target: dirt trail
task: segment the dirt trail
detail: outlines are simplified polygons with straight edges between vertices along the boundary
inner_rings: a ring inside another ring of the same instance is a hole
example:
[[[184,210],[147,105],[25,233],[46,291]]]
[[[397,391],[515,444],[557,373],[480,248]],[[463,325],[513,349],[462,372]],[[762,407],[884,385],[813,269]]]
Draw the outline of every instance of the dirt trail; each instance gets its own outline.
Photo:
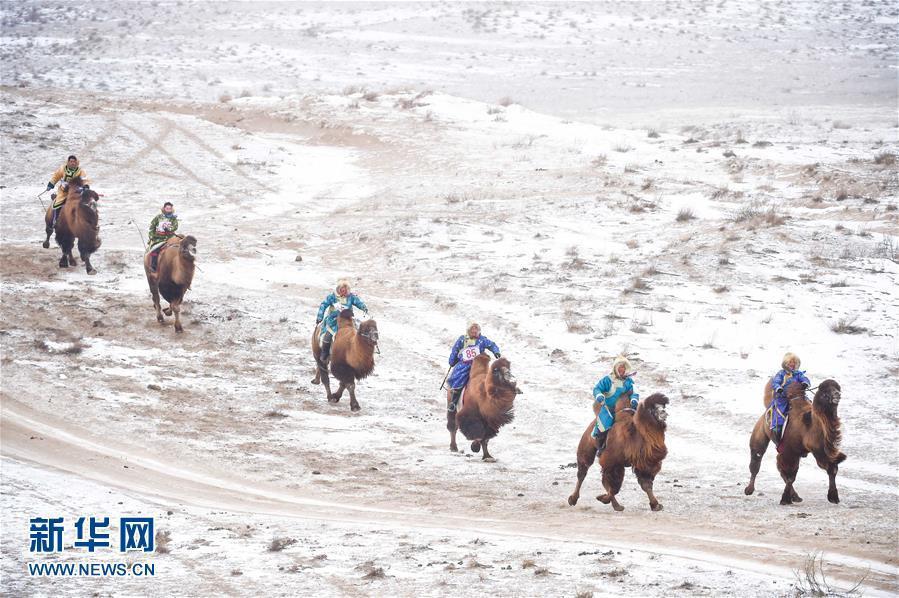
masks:
[[[531,514],[494,512],[478,517],[411,510],[399,504],[337,503],[257,483],[251,484],[195,463],[173,466],[161,456],[120,442],[112,443],[47,414],[37,412],[11,398],[3,396],[2,456],[79,475],[85,478],[152,498],[171,500],[193,506],[284,517],[402,528],[466,530],[480,534],[538,539],[600,542],[604,545],[719,564],[741,570],[788,577],[816,547],[805,543],[787,544],[757,534],[757,530],[746,530],[743,535],[697,526],[688,521],[642,516],[638,519],[629,517],[603,518],[602,526],[586,525],[580,513],[566,512]],[[831,564],[830,576],[847,583],[867,575],[866,585],[870,590],[895,591],[895,567],[873,555],[843,545],[841,562]]]

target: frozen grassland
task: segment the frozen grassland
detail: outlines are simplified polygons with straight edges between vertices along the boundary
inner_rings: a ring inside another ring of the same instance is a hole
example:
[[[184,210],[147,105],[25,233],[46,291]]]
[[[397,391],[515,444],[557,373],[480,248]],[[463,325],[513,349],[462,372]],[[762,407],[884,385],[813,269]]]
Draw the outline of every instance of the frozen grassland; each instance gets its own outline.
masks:
[[[2,5],[2,314],[2,585],[6,594],[353,595],[794,595],[802,591],[793,572],[821,550],[828,581],[843,592],[863,576],[866,595],[896,594],[899,496],[899,284],[896,82],[897,14],[893,3],[349,4],[134,2],[15,2]],[[590,472],[578,507],[569,507],[575,446],[590,417],[590,389],[620,351],[633,358],[640,393],[663,392],[670,398],[666,460],[655,487],[665,510],[654,514],[630,473],[622,491],[623,514],[589,499],[601,490],[598,467]],[[805,502],[783,508],[773,454],[764,459],[756,496],[746,497],[749,433],[761,410],[761,389],[786,350],[798,351],[814,384],[831,377],[841,383],[844,463],[837,479],[842,503],[826,502],[827,475],[806,458],[796,485]],[[516,402],[516,419],[490,444],[498,463],[449,452],[441,384],[449,346],[471,318],[501,347],[525,392]],[[28,554],[29,517],[154,515],[165,551],[153,556],[155,579],[31,579],[24,563],[92,560],[77,548],[49,558]],[[375,375],[357,386],[362,413],[325,403],[308,347],[317,303],[344,274],[372,309],[382,340]],[[42,250],[42,212],[36,196],[61,160],[77,152],[101,198],[102,246],[93,260],[99,275],[57,269],[58,249]],[[164,200],[174,201],[184,232],[198,237],[199,268],[187,298],[184,335],[156,323],[142,269],[140,236]]]

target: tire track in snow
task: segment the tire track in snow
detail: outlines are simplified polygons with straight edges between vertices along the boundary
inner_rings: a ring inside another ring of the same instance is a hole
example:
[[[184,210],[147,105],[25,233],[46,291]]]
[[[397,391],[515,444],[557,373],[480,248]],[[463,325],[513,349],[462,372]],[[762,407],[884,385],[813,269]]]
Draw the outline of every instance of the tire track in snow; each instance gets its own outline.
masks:
[[[310,520],[362,524],[400,529],[451,529],[498,536],[591,542],[614,548],[684,558],[720,567],[725,566],[763,576],[791,578],[793,569],[800,568],[814,547],[775,544],[761,540],[714,534],[681,521],[671,520],[667,526],[658,517],[605,519],[603,527],[586,525],[577,511],[566,510],[542,514],[531,521],[522,521],[520,512],[514,519],[411,511],[401,505],[387,506],[354,505],[307,497],[257,483],[251,484],[190,464],[172,464],[147,455],[142,449],[102,439],[48,415],[41,414],[8,397],[3,396],[2,456],[68,472],[145,496],[174,501],[200,507]],[[865,589],[886,595],[896,590],[897,566],[863,554],[849,555],[845,550],[828,563],[830,577],[853,583],[869,571]]]

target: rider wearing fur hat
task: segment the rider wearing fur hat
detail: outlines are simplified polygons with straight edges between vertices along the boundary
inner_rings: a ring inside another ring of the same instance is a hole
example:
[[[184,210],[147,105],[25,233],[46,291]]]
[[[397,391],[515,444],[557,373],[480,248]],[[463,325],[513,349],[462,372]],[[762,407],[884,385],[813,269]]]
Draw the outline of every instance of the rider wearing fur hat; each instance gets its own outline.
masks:
[[[798,382],[809,388],[811,384],[804,371],[798,371],[801,361],[795,353],[787,352],[782,359],[782,369],[773,376],[771,383],[773,398],[771,409],[771,428],[777,450],[780,451],[783,432],[787,421],[790,407],[790,402],[786,395],[786,390],[790,383]]]
[[[636,409],[638,402],[639,395],[635,392],[632,378],[634,374],[629,361],[621,354],[613,362],[610,374],[602,378],[595,386],[593,390],[594,399],[600,406],[592,436],[597,439],[597,459],[603,451],[608,433],[615,420],[615,410],[618,400],[630,392],[630,405],[632,409]]]
[[[350,292],[350,285],[348,279],[340,279],[337,284],[335,291],[327,295],[320,305],[317,315],[316,324],[321,323],[320,339],[321,345],[320,360],[323,364],[327,364],[330,357],[331,344],[337,331],[337,319],[341,311],[357,307],[367,315],[369,315],[366,305],[358,296]]]

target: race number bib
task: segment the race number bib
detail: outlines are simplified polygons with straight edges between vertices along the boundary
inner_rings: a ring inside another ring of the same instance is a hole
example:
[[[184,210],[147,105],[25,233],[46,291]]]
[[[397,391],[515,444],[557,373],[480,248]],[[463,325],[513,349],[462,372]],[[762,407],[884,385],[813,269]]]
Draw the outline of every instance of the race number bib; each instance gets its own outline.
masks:
[[[465,363],[469,363],[475,359],[480,353],[480,348],[476,345],[474,346],[466,347],[462,349],[461,354],[461,360]]]

